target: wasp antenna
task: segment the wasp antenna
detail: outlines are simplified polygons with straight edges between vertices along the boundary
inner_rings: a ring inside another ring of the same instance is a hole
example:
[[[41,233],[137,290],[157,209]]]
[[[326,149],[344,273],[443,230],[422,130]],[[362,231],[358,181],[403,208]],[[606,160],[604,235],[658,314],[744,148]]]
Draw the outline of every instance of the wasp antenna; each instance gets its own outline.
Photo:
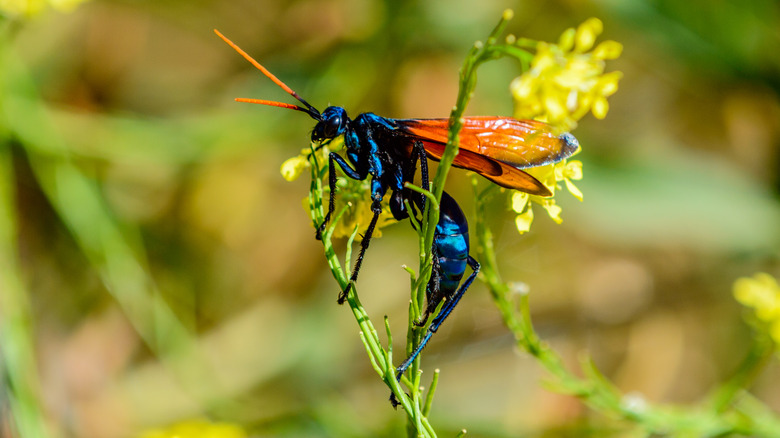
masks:
[[[216,29],[213,31],[224,41],[235,50],[243,57],[281,88],[302,103],[306,107],[304,108],[296,106],[286,106],[283,104],[277,102],[267,101],[251,102],[254,103],[260,103],[268,105],[300,110],[307,113],[316,120],[320,120],[321,118],[319,111],[307,102],[288,86],[274,75],[242,49]]]
[[[235,101],[240,102],[248,103],[259,104],[278,107],[291,109],[303,112],[310,114],[310,110],[306,108],[292,104],[274,101],[257,99],[249,98],[235,98]]]

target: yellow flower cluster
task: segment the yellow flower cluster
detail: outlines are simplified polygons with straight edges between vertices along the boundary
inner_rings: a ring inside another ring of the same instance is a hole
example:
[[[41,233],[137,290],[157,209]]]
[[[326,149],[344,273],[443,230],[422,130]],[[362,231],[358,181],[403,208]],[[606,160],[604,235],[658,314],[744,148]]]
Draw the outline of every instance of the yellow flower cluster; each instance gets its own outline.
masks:
[[[0,0],[0,14],[12,17],[22,16],[31,17],[42,13],[48,6],[61,11],[69,11],[87,0]]]
[[[360,181],[340,176],[337,181],[338,196],[336,198],[334,215],[339,213],[345,204],[350,206],[336,225],[333,236],[337,238],[350,236],[358,226],[358,234],[357,241],[365,233],[372,218],[370,192],[370,179]],[[295,180],[305,171],[311,169],[311,162],[312,148],[301,150],[299,155],[286,160],[282,165],[280,170],[283,178],[289,181]],[[373,237],[382,237],[381,228],[396,222],[387,203],[386,197],[382,204],[383,208],[374,230]],[[316,153],[316,158],[322,167],[326,162],[331,148],[336,151],[343,147],[343,137],[339,137],[331,142],[328,146],[320,148]],[[309,205],[308,198],[304,198],[303,202],[304,208],[308,210]],[[327,199],[330,193],[326,190],[323,196]],[[327,188],[327,181],[323,185]]]
[[[543,183],[554,195],[556,190],[561,188],[559,183],[563,182],[569,192],[581,202],[584,194],[574,185],[573,181],[582,180],[582,162],[576,160],[570,161],[564,160],[562,162],[525,170]],[[562,223],[561,213],[562,209],[556,203],[554,197],[542,197],[515,191],[512,195],[512,209],[518,214],[515,220],[518,231],[522,234],[530,230],[534,215],[533,214],[532,203],[540,204],[557,224]]]
[[[348,237],[355,231],[355,227],[358,227],[357,241],[361,240],[361,236],[365,234],[373,216],[371,209],[372,201],[370,197],[371,192],[369,179],[361,181],[348,178],[339,178],[337,182],[337,194],[334,215],[341,211],[344,205],[350,205],[335,227],[333,237]],[[382,237],[381,227],[382,228],[397,222],[392,215],[386,196],[382,204],[382,210],[374,230],[372,237]],[[328,196],[327,190],[323,196]]]
[[[780,286],[775,278],[768,274],[764,273],[758,273],[751,277],[743,277],[735,281],[733,288],[733,293],[737,301],[745,306],[753,309],[757,318],[766,328],[769,334],[775,343],[780,345]]]
[[[609,108],[607,97],[615,93],[622,73],[618,71],[605,73],[605,61],[618,58],[622,51],[622,45],[614,41],[605,41],[594,47],[596,39],[603,29],[603,23],[595,17],[587,20],[576,29],[567,29],[560,38],[558,44],[539,42],[529,69],[513,81],[510,87],[515,101],[515,117],[519,119],[534,119],[544,121],[563,131],[568,131],[576,127],[577,121],[590,112],[600,119],[605,117]],[[554,194],[562,181],[570,193],[582,202],[582,192],[572,183],[583,178],[582,162],[564,160],[558,163],[526,170],[547,187]],[[562,222],[561,209],[552,197],[546,198],[515,192],[512,196],[512,209],[517,213],[516,226],[521,234],[529,231],[533,218],[532,203],[540,204],[557,224]]]
[[[609,108],[607,97],[615,93],[622,73],[617,71],[605,74],[605,61],[615,59],[621,55],[622,45],[614,41],[604,41],[594,47],[596,39],[603,29],[602,21],[592,17],[578,27],[565,30],[557,44],[541,42],[537,44],[536,53],[528,70],[512,82],[511,88],[515,101],[515,117],[519,119],[535,119],[545,121],[564,132],[576,128],[577,121],[590,112],[599,119],[605,117]],[[370,205],[370,191],[366,182],[354,181],[342,177],[339,181],[339,202],[349,202],[352,206],[336,228],[335,236],[346,236],[351,234],[358,223],[364,230],[371,218]],[[582,200],[582,193],[572,182],[583,178],[582,162],[564,160],[558,163],[526,170],[544,184],[553,194],[564,185],[577,199]],[[512,197],[512,208],[517,214],[516,225],[521,234],[529,230],[533,219],[532,203],[540,204],[555,222],[561,223],[561,209],[552,197],[546,198],[515,192]],[[289,159],[282,166],[282,176],[288,180],[293,180],[310,167],[310,150],[305,150],[301,155]],[[376,229],[393,221],[386,204]]]
[[[607,97],[615,93],[622,73],[618,71],[604,73],[606,60],[618,59],[622,51],[622,45],[614,41],[605,41],[593,48],[596,39],[603,29],[603,23],[598,18],[591,18],[580,25],[576,30],[572,28],[566,30],[560,38],[558,44],[540,42],[530,68],[511,83],[511,90],[515,99],[515,117],[519,119],[535,119],[545,121],[565,131],[575,128],[578,120],[590,112],[599,119],[605,118],[609,108]]]
[[[139,438],[244,438],[248,435],[242,428],[234,424],[226,423],[214,423],[204,420],[190,420],[173,425],[165,429],[158,429],[147,431],[140,435]]]
[[[312,145],[312,147],[301,150],[300,154],[285,161],[281,166],[280,171],[284,179],[288,181],[293,181],[300,177],[303,172],[309,170],[311,166],[310,158],[316,145]],[[343,147],[343,137],[339,137],[333,141],[327,146],[320,147],[315,153],[315,157],[322,167],[327,161],[330,150],[337,151]]]
[[[308,160],[308,155],[310,155],[310,149],[303,149],[299,155],[288,159],[282,165],[280,170],[283,178],[290,182],[298,179],[303,172],[311,167],[310,163]]]

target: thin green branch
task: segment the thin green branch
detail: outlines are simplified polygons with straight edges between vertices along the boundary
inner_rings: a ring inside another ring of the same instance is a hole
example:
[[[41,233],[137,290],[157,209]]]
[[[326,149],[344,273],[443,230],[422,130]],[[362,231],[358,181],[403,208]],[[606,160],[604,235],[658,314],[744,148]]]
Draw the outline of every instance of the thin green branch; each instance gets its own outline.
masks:
[[[435,392],[437,388],[440,375],[440,369],[436,368],[434,372],[431,382],[431,386],[427,393],[426,397],[425,404],[422,411],[423,415],[427,417],[430,411],[432,405]]]
[[[422,416],[419,406],[405,394],[399,383],[395,378],[391,350],[383,347],[377,332],[359,299],[356,287],[353,283],[346,300],[360,328],[360,337],[370,361],[374,369],[390,389],[409,418],[416,425],[419,436],[428,437],[435,437],[436,435],[427,419]],[[349,282],[349,276],[346,270],[342,267],[337,254],[332,244],[332,236],[337,225],[349,206],[345,206],[339,211],[323,234],[322,241],[326,258],[333,276],[340,288],[344,290]],[[309,203],[312,221],[316,226],[324,220],[323,202],[322,177],[327,173],[327,169],[321,167],[314,152],[310,161],[312,166],[311,171],[312,181],[310,186]],[[385,326],[388,338],[388,342],[392,342],[392,337],[387,319],[385,319]],[[357,233],[356,229],[349,239],[349,248]]]
[[[476,70],[483,62],[503,56],[510,56],[527,61],[527,52],[510,45],[498,45],[497,42],[512,15],[511,11],[506,11],[485,44],[477,43],[471,49],[460,72],[460,85],[457,100],[449,119],[448,142],[432,183],[432,191],[427,191],[412,185],[406,185],[409,189],[425,195],[428,199],[421,221],[413,221],[420,237],[419,252],[420,264],[418,276],[411,275],[412,286],[407,337],[407,354],[412,352],[425,332],[426,327],[417,327],[414,323],[421,315],[425,304],[426,288],[432,272],[432,248],[436,225],[439,217],[439,204],[447,176],[459,147],[459,134],[463,124],[463,115],[476,85]],[[410,396],[406,396],[395,377],[389,347],[386,351],[381,345],[371,322],[359,301],[355,286],[353,284],[347,300],[361,329],[361,339],[375,369],[390,388],[409,417],[408,429],[410,436],[436,436],[426,417],[430,410],[439,374],[438,369],[434,374],[431,387],[421,407],[422,390],[420,386],[420,356],[408,368],[408,377],[403,375],[401,381],[410,389]],[[321,224],[324,217],[323,206],[323,187],[322,180],[329,170],[318,161],[316,151],[312,148],[311,161],[312,182],[310,189],[309,203],[314,226]],[[334,277],[343,291],[347,285],[347,271],[341,267],[331,243],[332,235],[342,211],[334,220],[322,238],[326,257]],[[351,258],[350,245],[355,236],[354,232],[348,244],[346,266]],[[386,320],[388,340],[392,337]]]
[[[503,33],[513,14],[508,10],[503,13],[502,18],[487,38],[486,43],[477,42],[470,50],[461,69],[458,96],[449,118],[448,141],[433,180],[430,195],[421,189],[417,191],[433,198],[427,203],[423,215],[425,219],[419,229],[420,239],[420,266],[418,279],[411,293],[413,303],[417,308],[414,314],[421,315],[426,286],[431,276],[433,261],[430,249],[433,245],[435,230],[439,217],[439,204],[444,188],[447,176],[459,149],[459,135],[463,125],[463,116],[473,93],[476,83],[477,68],[486,61],[506,55],[509,51],[496,49],[499,36]],[[411,352],[417,346],[425,332],[410,321],[407,338],[408,342],[407,351]],[[410,375],[415,376],[419,371],[420,356],[418,356],[409,368]],[[411,388],[412,392],[416,392],[417,388]],[[414,190],[419,188],[409,186]]]
[[[733,379],[713,395],[711,401],[700,406],[683,407],[652,404],[637,396],[624,395],[601,373],[590,360],[584,360],[581,367],[584,377],[577,376],[566,368],[560,356],[539,338],[532,325],[528,293],[521,293],[517,304],[512,302],[513,288],[502,280],[498,271],[492,235],[484,220],[485,202],[484,198],[477,197],[476,233],[477,248],[482,268],[482,279],[486,284],[505,324],[515,337],[518,346],[531,355],[554,377],[552,384],[557,391],[577,397],[590,407],[603,414],[627,420],[650,435],[663,435],[713,437],[735,434],[758,436],[780,437],[777,419],[772,415],[751,415],[745,406],[733,402],[735,397],[751,379],[772,349],[763,343],[753,347]],[[754,400],[749,407],[755,412],[761,411],[759,402]],[[474,188],[477,193],[475,180]]]
[[[749,350],[735,372],[730,379],[725,382],[714,391],[710,397],[711,408],[717,412],[722,412],[728,409],[738,395],[744,392],[745,388],[749,386],[763,369],[775,351],[775,346],[773,341],[767,336],[754,336]]]

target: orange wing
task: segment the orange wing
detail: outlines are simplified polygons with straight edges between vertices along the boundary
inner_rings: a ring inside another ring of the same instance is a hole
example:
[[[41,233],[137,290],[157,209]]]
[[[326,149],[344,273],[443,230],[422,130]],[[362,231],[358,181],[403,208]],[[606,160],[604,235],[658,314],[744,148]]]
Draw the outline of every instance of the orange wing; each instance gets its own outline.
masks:
[[[460,149],[452,164],[457,167],[475,171],[500,186],[544,197],[553,195],[540,181],[524,171],[499,161],[477,154],[465,149]],[[429,158],[439,161],[443,155],[446,144],[422,141]]]
[[[551,196],[550,192],[543,184],[521,169],[555,163],[573,154],[579,147],[577,140],[570,134],[554,135],[551,126],[541,122],[530,120],[519,120],[511,118],[482,116],[465,118],[463,127],[460,134],[460,150],[453,163],[455,166],[475,171],[501,186],[541,196]],[[426,150],[432,159],[439,160],[443,154],[447,139],[448,127],[448,119],[396,119],[394,121],[400,130],[422,141]]]

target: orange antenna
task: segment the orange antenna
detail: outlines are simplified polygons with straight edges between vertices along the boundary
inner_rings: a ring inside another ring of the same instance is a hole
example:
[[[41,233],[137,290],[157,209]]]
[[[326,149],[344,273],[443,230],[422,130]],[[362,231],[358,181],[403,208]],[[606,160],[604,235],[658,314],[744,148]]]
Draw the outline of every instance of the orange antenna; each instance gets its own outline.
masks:
[[[266,100],[250,98],[235,98],[235,101],[247,103],[260,104],[285,108],[303,111],[308,113],[309,111],[306,109],[296,105],[281,102]]]
[[[319,111],[307,102],[288,86],[274,75],[237,45],[214,28],[214,31],[219,37],[276,84],[303,104],[305,108],[300,106],[273,101],[257,99],[243,98],[236,98],[236,101],[243,102],[260,104],[298,110],[306,113],[316,120],[322,120]]]

